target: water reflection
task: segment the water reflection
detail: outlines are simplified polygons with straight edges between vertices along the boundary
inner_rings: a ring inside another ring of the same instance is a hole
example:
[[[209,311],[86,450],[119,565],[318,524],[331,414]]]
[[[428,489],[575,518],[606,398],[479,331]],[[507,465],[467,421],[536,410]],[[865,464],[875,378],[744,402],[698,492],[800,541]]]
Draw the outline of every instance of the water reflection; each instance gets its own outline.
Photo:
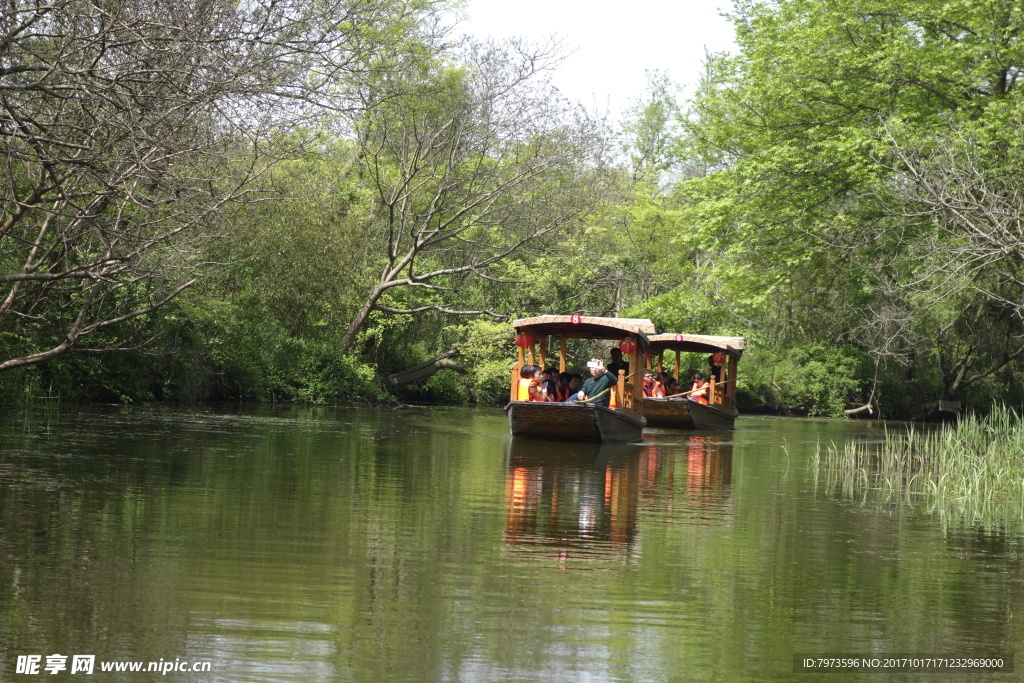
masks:
[[[655,436],[642,445],[553,443],[516,436],[509,443],[507,452],[505,549],[508,553],[563,569],[591,569],[631,564],[640,558],[638,519],[641,514],[655,514],[660,517],[722,522],[732,519],[732,443],[720,435],[691,436],[681,442],[670,439],[662,442]],[[683,481],[677,481],[677,470],[685,473]]]
[[[687,446],[686,481],[686,490],[684,505],[703,519],[712,520],[731,519],[733,512],[732,489],[732,443],[725,437],[720,435],[690,436]]]
[[[817,444],[876,435],[880,427],[831,421],[750,419],[728,434],[651,430],[641,444],[604,446],[508,439],[502,411],[293,410],[266,414],[70,414],[60,423],[33,431],[0,421],[0,681],[14,680],[17,655],[94,653],[105,660],[207,659],[216,667],[203,681],[496,680],[792,680],[794,653],[1014,653],[1024,641],[1024,544],[1018,535],[947,531],[936,516],[908,502],[851,499],[816,488],[812,466]],[[874,675],[872,680],[902,680],[906,674]]]

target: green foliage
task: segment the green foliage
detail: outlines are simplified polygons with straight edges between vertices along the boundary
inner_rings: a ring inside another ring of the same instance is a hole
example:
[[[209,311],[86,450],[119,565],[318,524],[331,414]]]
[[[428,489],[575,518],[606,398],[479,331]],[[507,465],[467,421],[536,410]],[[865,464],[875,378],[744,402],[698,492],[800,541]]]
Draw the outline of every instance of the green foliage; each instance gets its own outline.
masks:
[[[297,376],[291,382],[290,400],[316,404],[386,403],[391,399],[378,385],[372,368],[360,362],[356,357],[344,352],[333,343],[310,344],[302,344]]]
[[[372,204],[367,192],[353,176],[353,147],[340,139],[309,149],[304,156],[279,164],[263,182],[267,189],[283,196],[277,201],[252,204],[234,213],[227,229],[209,248],[211,258],[227,265],[210,273],[217,283],[237,300],[245,300],[282,325],[289,335],[304,338],[337,336],[357,310],[375,245],[365,228]]]
[[[434,374],[421,385],[412,385],[398,388],[398,395],[406,401],[444,404],[449,405],[468,405],[469,399],[465,386],[465,381],[460,374],[448,369],[443,369]]]
[[[468,400],[473,403],[487,405],[502,405],[508,400],[511,362],[515,355],[512,330],[507,323],[497,323],[483,319],[468,321],[445,329],[448,334],[459,340],[460,360],[468,369],[468,373],[462,380]]]
[[[704,279],[695,278],[693,286],[683,286],[665,294],[652,297],[639,304],[624,311],[624,317],[651,319],[659,333],[682,332],[696,334],[730,335],[732,329],[740,329],[726,301],[707,293],[703,288],[713,282],[710,278]]]
[[[758,348],[745,354],[741,367],[738,398],[741,409],[753,412],[765,410],[814,416],[842,417],[844,410],[852,403],[863,401],[864,379],[868,376],[865,356],[850,349],[827,348],[820,345],[812,344],[772,352]]]
[[[198,334],[204,338],[211,373],[218,378],[210,398],[262,401],[297,401],[318,404],[386,401],[386,394],[376,385],[374,371],[351,355],[344,352],[329,340],[323,341],[302,339],[289,334],[282,324],[252,301],[244,299],[237,305],[209,298],[199,298],[185,312],[188,325],[195,327]]]

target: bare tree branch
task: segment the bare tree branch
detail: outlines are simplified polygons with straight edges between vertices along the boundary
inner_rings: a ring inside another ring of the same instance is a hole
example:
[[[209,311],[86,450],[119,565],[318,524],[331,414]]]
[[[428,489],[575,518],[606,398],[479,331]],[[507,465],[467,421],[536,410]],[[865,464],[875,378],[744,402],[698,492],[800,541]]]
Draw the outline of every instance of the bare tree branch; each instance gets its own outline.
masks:
[[[0,333],[13,333],[33,349],[0,362],[0,371],[47,360],[69,350],[83,335],[129,322],[167,303],[192,283],[197,243],[212,232],[228,207],[251,199],[248,188],[274,164],[310,142],[326,111],[354,111],[362,106],[355,84],[396,21],[407,21],[422,10],[398,0],[252,0],[238,4],[197,0],[12,0],[0,7]]]

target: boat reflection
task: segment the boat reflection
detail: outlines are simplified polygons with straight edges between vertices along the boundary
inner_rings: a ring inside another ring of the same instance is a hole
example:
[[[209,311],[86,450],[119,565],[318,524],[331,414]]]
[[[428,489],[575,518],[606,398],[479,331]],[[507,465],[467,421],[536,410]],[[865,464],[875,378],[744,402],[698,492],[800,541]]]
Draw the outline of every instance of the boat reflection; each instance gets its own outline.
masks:
[[[686,448],[686,488],[683,503],[687,510],[707,521],[732,518],[732,444],[727,437],[715,435],[689,437]]]
[[[638,560],[641,548],[638,520],[642,514],[670,522],[698,519],[703,523],[728,521],[732,516],[731,487],[732,446],[724,436],[690,436],[680,441],[676,433],[660,443],[656,434],[641,445],[555,442],[515,437],[509,442],[507,458],[505,550],[529,561],[565,569],[593,569],[622,567]]]

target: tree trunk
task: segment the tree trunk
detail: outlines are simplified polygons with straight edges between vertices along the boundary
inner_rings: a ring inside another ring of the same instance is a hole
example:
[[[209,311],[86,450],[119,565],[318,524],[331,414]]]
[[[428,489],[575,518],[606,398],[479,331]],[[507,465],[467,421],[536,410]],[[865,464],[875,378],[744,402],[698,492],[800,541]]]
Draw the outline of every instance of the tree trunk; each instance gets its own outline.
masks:
[[[465,367],[451,359],[461,353],[456,349],[452,349],[426,362],[404,371],[383,377],[380,382],[386,388],[410,384],[421,381],[430,377],[437,372],[443,369],[449,369],[464,375],[467,371]]]

